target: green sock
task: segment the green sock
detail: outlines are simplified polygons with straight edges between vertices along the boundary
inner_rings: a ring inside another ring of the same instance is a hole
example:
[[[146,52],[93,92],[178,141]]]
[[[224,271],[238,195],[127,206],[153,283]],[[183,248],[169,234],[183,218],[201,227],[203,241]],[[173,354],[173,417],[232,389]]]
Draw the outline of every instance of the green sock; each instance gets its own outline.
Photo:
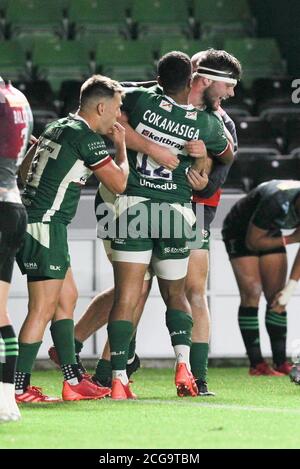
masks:
[[[96,367],[95,374],[96,377],[102,385],[110,386],[111,385],[112,373],[112,368],[110,360],[100,359],[99,360]]]
[[[190,354],[190,360],[191,370],[195,378],[201,380],[206,381],[207,371],[208,358],[209,344],[207,343],[195,343],[193,342],[191,347]]]
[[[282,364],[286,361],[286,345],[287,323],[287,316],[286,312],[279,314],[267,308],[265,320],[266,328],[270,338],[272,352],[273,356],[273,360],[276,366],[280,366]]]
[[[170,334],[172,345],[173,347],[177,345],[184,345],[191,346],[191,334],[193,323],[192,319],[190,315],[182,311],[173,309],[168,309],[166,312],[166,324]]]
[[[71,365],[76,364],[74,338],[74,321],[70,319],[64,319],[53,322],[50,328],[51,334],[60,362],[60,366],[67,365]]]
[[[125,370],[128,358],[129,344],[134,330],[132,322],[128,321],[119,320],[109,323],[107,328],[108,332],[109,342],[111,354],[111,360],[112,370]]]
[[[32,344],[27,343],[23,343],[19,342],[19,354],[17,362],[17,371],[20,372],[30,374],[32,373],[33,366],[40,347],[42,343],[43,342],[31,343]]]
[[[132,337],[130,342],[129,347],[128,360],[129,360],[133,359],[135,355],[136,343],[136,332],[135,332]]]
[[[238,314],[238,321],[240,330],[245,346],[250,363],[250,367],[255,367],[259,363],[263,362],[263,358],[261,353],[259,332],[258,311],[258,307],[254,307],[240,306]]]
[[[84,345],[84,344],[75,338],[74,337],[75,353],[75,354],[79,354],[81,351]]]

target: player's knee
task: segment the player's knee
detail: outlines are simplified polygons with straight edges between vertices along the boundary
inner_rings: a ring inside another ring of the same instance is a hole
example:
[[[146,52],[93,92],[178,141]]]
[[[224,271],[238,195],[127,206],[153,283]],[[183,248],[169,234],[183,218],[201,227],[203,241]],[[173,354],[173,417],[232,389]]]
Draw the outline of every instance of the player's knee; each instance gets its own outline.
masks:
[[[45,324],[48,324],[53,318],[56,310],[57,304],[57,303],[58,302],[49,300],[50,301],[39,303],[41,304],[34,304],[34,305],[29,303],[29,310],[28,315],[35,319],[36,320]]]
[[[197,303],[202,303],[207,300],[206,299],[206,283],[203,284],[198,282],[199,283],[194,283],[187,286],[186,289],[186,295],[188,299],[191,304],[194,303],[199,304]]]
[[[207,300],[206,299],[206,294],[205,296],[204,292],[200,292],[196,290],[189,290],[187,293],[187,298],[192,308],[194,307],[199,308],[204,308],[206,305]]]
[[[10,321],[7,309],[2,307],[0,304],[0,327],[2,327],[6,325],[10,324]]]
[[[73,286],[69,293],[68,297],[71,304],[73,308],[74,309],[76,305],[78,298],[78,291],[76,287],[77,286]]]
[[[259,302],[262,291],[262,287],[261,283],[250,279],[251,280],[248,280],[247,286],[240,289],[240,294],[243,306],[256,306]]]

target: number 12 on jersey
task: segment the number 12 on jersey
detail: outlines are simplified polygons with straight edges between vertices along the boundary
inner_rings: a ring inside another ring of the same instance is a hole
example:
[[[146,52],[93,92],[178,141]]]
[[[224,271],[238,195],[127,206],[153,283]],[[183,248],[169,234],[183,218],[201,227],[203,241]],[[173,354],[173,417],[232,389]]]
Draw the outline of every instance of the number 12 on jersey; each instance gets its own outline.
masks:
[[[158,164],[149,156],[140,152],[137,155],[137,159],[136,168],[138,172],[142,177],[149,178],[157,179],[158,178],[171,181],[172,179],[172,173],[173,172]]]

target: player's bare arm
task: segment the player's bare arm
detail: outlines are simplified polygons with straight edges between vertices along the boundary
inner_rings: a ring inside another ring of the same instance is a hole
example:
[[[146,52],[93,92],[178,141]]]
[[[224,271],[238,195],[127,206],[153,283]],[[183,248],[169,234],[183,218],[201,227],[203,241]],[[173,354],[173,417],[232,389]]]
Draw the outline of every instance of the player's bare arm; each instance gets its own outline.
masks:
[[[199,172],[200,172],[204,171],[206,167],[207,157],[207,152],[205,144],[202,140],[192,140],[188,142],[187,142],[185,146],[186,152],[187,150],[188,155],[194,158],[194,161],[191,167]]]
[[[149,155],[155,162],[164,167],[172,171],[177,167],[179,163],[179,159],[169,149],[150,141],[135,131],[128,122],[128,119],[125,113],[122,113],[121,117],[119,121],[126,130],[126,146],[130,149]]]
[[[250,223],[248,229],[246,240],[246,244],[249,249],[255,251],[260,251],[267,250],[280,247],[287,244],[291,244],[295,243],[300,242],[300,230],[298,227],[291,235],[283,237],[270,237],[268,230],[264,230],[259,228],[252,223]]]
[[[95,176],[112,192],[117,194],[121,193],[125,190],[127,182],[129,171],[126,148],[125,143],[125,131],[124,127],[120,123],[115,123],[111,131],[110,136],[113,141],[116,149],[116,153],[115,160],[111,160],[109,163],[102,167],[95,170],[94,171]]]

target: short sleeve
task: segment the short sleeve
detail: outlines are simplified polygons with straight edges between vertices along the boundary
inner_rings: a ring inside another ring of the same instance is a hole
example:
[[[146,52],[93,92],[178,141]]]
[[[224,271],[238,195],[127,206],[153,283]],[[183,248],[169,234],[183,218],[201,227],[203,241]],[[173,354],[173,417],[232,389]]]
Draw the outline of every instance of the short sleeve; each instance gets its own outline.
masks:
[[[206,146],[209,151],[215,156],[221,156],[228,149],[229,143],[228,143],[224,128],[224,125],[221,117],[218,117],[214,114],[210,114],[211,122],[211,126],[210,139],[206,142]]]
[[[81,139],[79,143],[79,147],[80,157],[88,168],[93,171],[104,166],[109,163],[112,159],[107,150],[106,145],[103,139],[100,135],[91,132]]]

